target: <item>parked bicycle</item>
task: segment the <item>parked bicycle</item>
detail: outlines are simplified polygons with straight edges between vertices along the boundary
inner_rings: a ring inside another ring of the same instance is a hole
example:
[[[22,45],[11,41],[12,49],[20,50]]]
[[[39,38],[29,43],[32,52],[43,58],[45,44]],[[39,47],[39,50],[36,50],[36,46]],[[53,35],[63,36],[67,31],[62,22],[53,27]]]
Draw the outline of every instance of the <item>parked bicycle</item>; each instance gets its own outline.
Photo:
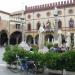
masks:
[[[20,72],[25,71],[28,75],[30,74],[31,73],[35,74],[39,72],[43,72],[44,71],[44,67],[41,67],[40,63],[39,62],[39,61],[32,60],[27,57],[23,58],[20,58],[20,57],[16,55],[16,60],[12,62],[9,69],[13,72],[17,73]],[[29,74],[28,74],[28,73],[29,73]]]
[[[29,72],[35,72],[36,68],[36,66],[35,61],[28,59],[28,57],[24,58],[20,58],[20,57],[16,55],[16,60],[12,62],[9,69],[13,72],[17,73],[22,71]]]

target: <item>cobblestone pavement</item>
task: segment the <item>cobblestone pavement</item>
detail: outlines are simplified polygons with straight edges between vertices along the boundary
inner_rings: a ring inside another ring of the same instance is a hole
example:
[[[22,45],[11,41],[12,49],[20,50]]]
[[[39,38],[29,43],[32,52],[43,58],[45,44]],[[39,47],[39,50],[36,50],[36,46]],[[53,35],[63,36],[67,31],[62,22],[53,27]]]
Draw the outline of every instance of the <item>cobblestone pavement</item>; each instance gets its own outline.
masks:
[[[0,66],[0,75],[47,75],[46,73],[38,74],[29,73],[23,72],[15,73],[10,70],[5,66]],[[58,75],[60,74],[53,74],[49,73],[48,75]]]
[[[2,60],[4,51],[4,47],[1,47],[0,50],[0,64],[4,64],[6,63]]]

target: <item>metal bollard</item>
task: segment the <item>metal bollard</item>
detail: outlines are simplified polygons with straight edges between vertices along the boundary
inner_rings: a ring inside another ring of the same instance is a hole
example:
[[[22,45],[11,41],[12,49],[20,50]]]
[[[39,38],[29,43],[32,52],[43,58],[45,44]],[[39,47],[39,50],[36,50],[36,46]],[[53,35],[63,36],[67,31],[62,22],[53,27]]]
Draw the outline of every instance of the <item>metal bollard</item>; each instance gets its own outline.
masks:
[[[62,75],[66,75],[66,69],[63,69]]]

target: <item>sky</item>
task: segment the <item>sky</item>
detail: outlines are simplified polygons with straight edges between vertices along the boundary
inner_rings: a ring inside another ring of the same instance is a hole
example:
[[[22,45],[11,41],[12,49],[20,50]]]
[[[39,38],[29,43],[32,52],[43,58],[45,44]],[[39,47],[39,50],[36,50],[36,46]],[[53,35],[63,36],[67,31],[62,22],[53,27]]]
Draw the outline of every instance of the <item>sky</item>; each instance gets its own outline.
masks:
[[[21,10],[24,10],[24,7],[25,5],[29,6],[33,6],[43,4],[55,2],[61,1],[65,1],[63,0],[0,0],[0,10],[2,10],[10,13],[13,12]]]

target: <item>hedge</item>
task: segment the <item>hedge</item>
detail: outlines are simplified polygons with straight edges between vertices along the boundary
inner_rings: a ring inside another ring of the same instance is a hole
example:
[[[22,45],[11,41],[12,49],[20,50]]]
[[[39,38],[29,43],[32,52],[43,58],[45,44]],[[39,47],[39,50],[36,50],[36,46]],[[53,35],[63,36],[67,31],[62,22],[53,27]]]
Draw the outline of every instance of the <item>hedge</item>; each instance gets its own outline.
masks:
[[[27,51],[22,48],[21,48],[17,46],[7,46],[5,49],[5,54],[4,52],[3,60],[7,62],[9,64],[11,64],[16,58],[16,54],[21,57],[23,58],[27,57],[32,60],[38,61],[42,64],[40,65],[43,65],[50,69],[60,70],[65,69],[69,71],[75,71],[75,50],[72,50],[61,53],[55,52],[50,51],[46,53],[41,53],[37,51]]]
[[[46,60],[47,58],[46,62],[46,66],[50,69],[60,70],[65,69],[69,71],[75,71],[75,51],[71,51],[73,50],[62,53],[58,53],[54,52],[55,53],[51,52],[47,53],[46,56]]]

